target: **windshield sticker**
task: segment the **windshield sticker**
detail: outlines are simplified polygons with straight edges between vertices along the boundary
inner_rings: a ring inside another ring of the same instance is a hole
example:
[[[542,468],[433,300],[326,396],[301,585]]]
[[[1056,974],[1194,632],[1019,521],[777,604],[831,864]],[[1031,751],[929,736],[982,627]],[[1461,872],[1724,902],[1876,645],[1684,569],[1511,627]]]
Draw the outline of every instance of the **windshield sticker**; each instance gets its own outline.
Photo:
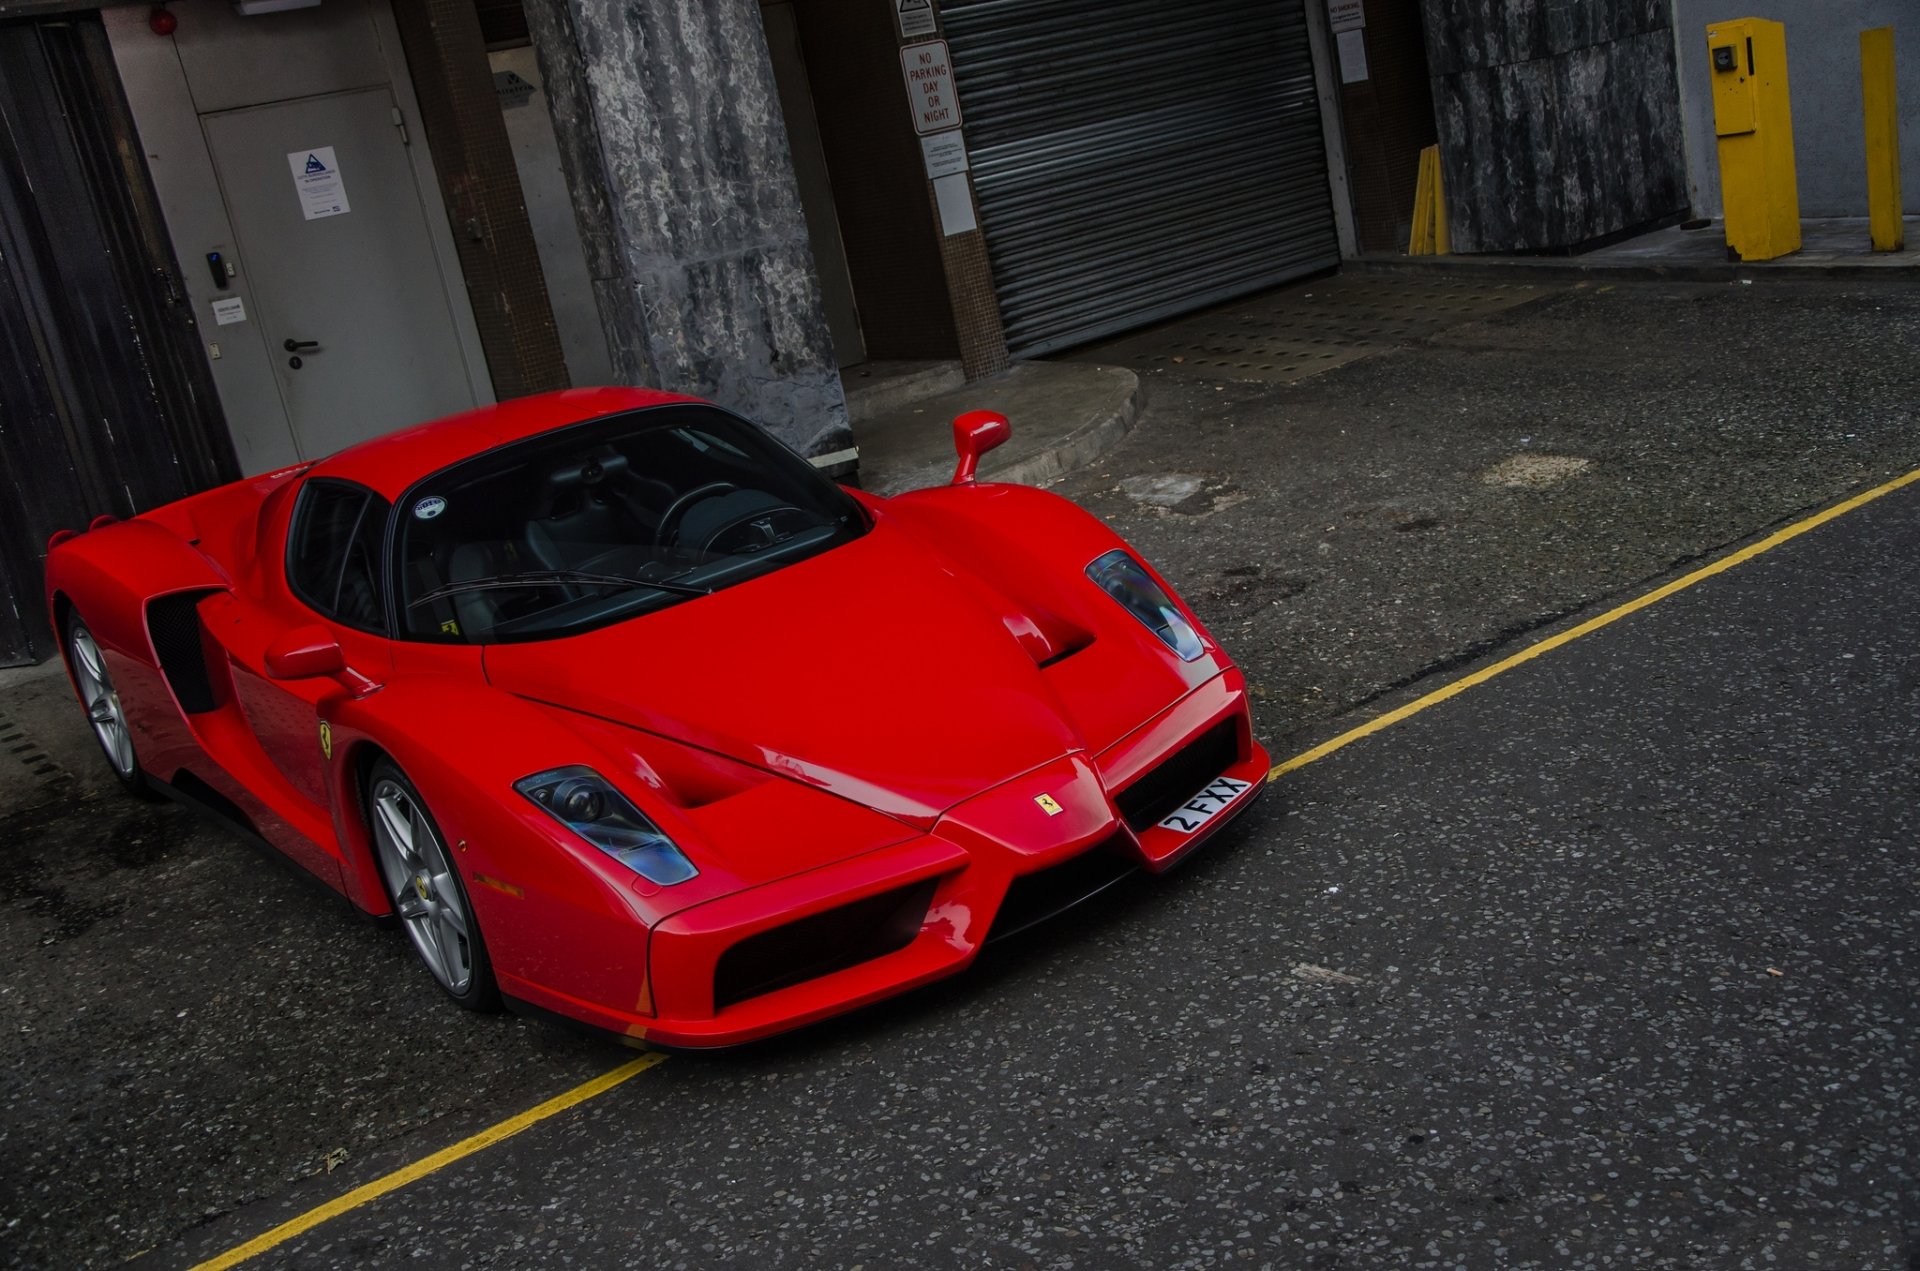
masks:
[[[413,509],[415,517],[423,520],[435,518],[443,512],[447,506],[445,498],[438,496],[429,496],[418,501]]]

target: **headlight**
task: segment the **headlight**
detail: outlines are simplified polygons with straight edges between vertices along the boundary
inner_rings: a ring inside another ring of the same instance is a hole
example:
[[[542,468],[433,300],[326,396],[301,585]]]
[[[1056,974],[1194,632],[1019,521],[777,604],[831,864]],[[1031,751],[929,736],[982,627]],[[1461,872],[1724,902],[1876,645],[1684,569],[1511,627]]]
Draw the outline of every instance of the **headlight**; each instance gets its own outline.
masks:
[[[1087,577],[1135,616],[1184,661],[1193,661],[1202,655],[1204,647],[1199,634],[1166,593],[1137,561],[1124,550],[1116,549],[1101,556],[1086,568]]]
[[[516,781],[515,788],[577,835],[652,883],[666,887],[696,877],[698,870],[682,851],[620,792],[591,768],[576,765],[544,771]]]

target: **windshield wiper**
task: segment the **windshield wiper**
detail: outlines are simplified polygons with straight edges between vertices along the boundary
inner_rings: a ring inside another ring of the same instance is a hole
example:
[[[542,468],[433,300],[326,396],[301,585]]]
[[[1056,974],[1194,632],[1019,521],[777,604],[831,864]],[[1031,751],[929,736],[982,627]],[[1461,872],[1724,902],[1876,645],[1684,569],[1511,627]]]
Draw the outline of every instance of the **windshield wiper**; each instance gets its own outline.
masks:
[[[546,570],[494,576],[448,583],[427,592],[410,602],[409,610],[452,595],[478,590],[511,588],[525,586],[577,585],[603,587],[647,588],[689,596],[712,595],[712,588],[628,576],[568,570]]]

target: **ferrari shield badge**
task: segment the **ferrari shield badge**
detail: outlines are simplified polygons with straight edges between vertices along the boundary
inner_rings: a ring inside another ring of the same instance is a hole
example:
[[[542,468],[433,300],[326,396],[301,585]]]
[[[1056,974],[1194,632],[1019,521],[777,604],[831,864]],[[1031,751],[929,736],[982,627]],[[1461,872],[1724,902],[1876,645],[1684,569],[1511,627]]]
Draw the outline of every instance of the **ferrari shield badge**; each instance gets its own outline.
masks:
[[[322,719],[319,723],[319,741],[324,758],[330,760],[332,749],[332,734],[330,724]]]
[[[1043,793],[1035,797],[1034,802],[1051,817],[1061,814],[1064,809],[1050,794]]]

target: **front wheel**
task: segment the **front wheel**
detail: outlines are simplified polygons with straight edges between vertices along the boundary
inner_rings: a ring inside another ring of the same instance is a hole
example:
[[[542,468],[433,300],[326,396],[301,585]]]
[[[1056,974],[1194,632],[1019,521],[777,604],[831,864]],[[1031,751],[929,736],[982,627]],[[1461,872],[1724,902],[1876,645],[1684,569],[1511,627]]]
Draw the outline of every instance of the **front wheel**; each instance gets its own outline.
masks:
[[[366,804],[375,853],[385,887],[399,921],[434,980],[458,1005],[474,1011],[497,1007],[499,997],[490,962],[469,898],[445,841],[419,793],[398,766],[383,758],[374,765],[367,779]]]
[[[65,625],[68,661],[83,710],[107,761],[122,787],[131,793],[148,798],[158,797],[139,765],[128,720],[99,645],[77,611],[69,614]]]

